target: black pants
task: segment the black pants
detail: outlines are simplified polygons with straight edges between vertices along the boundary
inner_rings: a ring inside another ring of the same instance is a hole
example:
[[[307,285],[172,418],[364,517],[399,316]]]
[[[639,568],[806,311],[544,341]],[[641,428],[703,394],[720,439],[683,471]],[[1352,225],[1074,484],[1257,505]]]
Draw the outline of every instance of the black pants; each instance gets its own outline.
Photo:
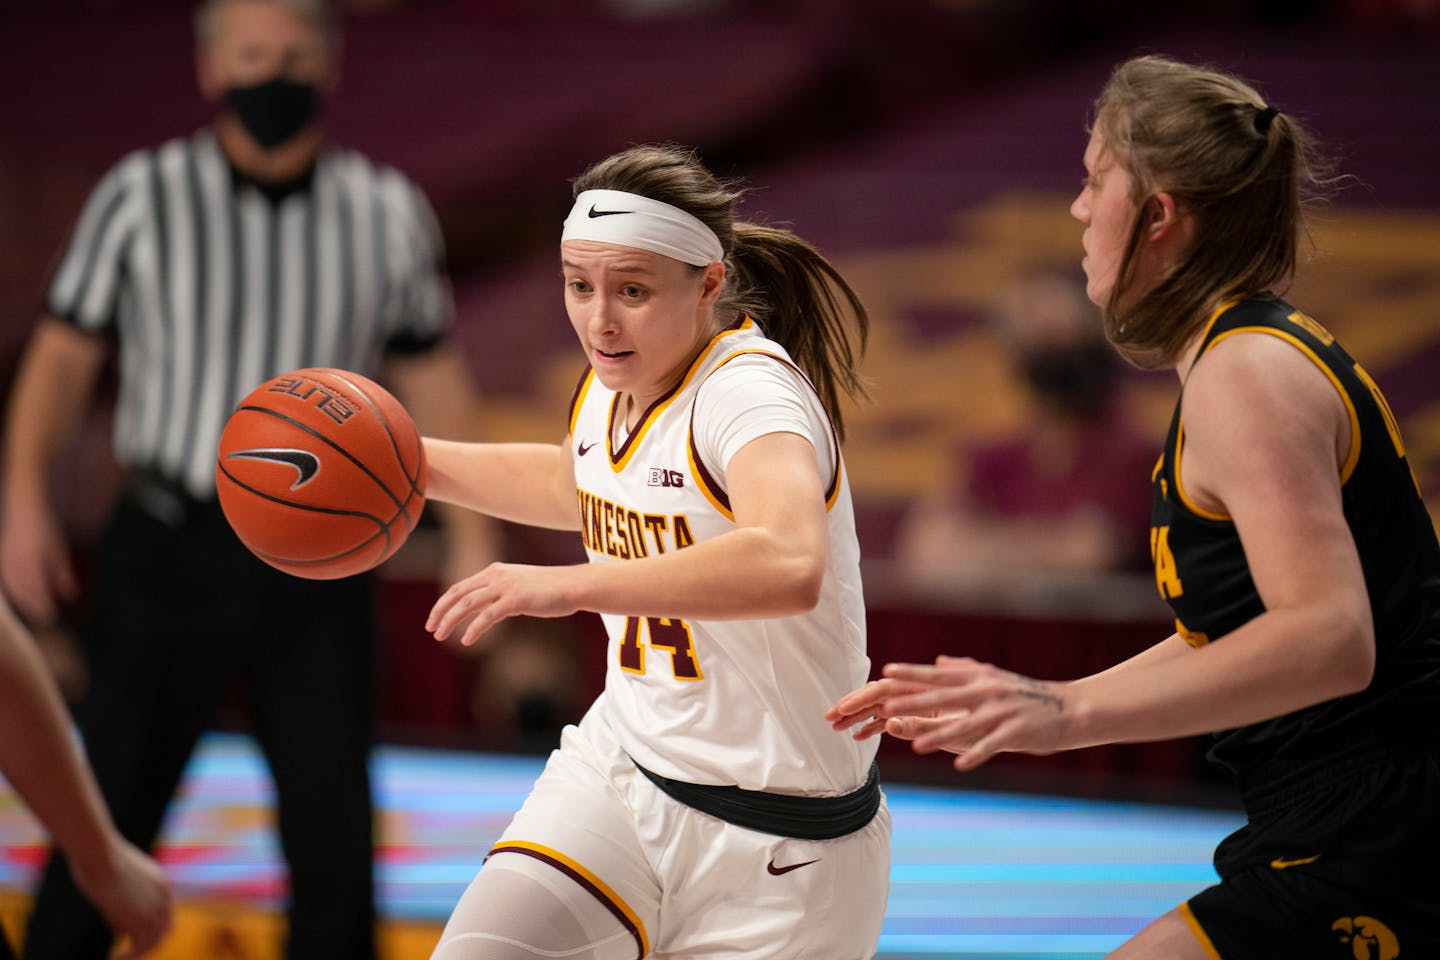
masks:
[[[287,955],[294,960],[369,960],[375,956],[372,865],[372,813],[367,764],[371,742],[375,619],[369,577],[324,582],[304,581],[273,570],[250,555],[230,531],[218,506],[175,497],[155,503],[164,490],[141,490],[124,498],[100,548],[92,621],[84,635],[91,668],[90,686],[76,718],[101,790],[121,833],[142,848],[151,848],[185,765],[233,680],[240,683],[253,713],[255,734],[275,780],[280,841],[291,873]],[[99,914],[78,894],[63,855],[54,852],[40,887],[24,945],[26,960],[102,960],[112,939]]]

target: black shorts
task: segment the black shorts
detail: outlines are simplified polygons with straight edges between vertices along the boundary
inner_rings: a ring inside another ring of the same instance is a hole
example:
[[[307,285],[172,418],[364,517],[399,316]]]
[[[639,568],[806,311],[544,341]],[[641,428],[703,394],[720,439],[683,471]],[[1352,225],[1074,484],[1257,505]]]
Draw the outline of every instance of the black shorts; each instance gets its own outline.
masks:
[[[1377,960],[1440,958],[1440,799],[1440,753],[1429,749],[1369,760],[1247,800],[1249,823],[1219,845],[1214,862],[1222,881],[1196,895],[1186,904],[1198,936],[1220,960]]]

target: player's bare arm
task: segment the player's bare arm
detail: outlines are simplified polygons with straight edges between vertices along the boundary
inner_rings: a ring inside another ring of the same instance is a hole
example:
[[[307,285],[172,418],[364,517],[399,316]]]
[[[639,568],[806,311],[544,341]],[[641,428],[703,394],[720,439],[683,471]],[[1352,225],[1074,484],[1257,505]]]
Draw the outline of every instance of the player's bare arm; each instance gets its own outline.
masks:
[[[462,441],[482,440],[479,418],[480,404],[479,394],[464,358],[453,344],[446,343],[417,355],[401,355],[390,358],[385,367],[386,376],[392,381],[397,395],[413,418],[423,435]],[[483,515],[449,504],[437,504],[446,539],[446,558],[440,575],[448,582],[463,577],[494,561],[500,554],[496,525]]]
[[[616,563],[549,567],[498,564],[453,586],[436,604],[426,628],[443,640],[464,623],[463,643],[473,643],[494,624],[512,615],[561,616],[577,610],[702,619],[743,619],[786,615],[811,609],[817,601],[824,570],[827,533],[824,495],[812,445],[805,438],[789,433],[774,433],[753,440],[733,456],[725,473],[737,530],[679,551]],[[723,578],[724,589],[717,589],[717,578]]]
[[[1125,673],[1122,683],[1103,673],[1074,684],[1082,725],[1076,745],[1167,738],[1247,725],[1366,687],[1373,669],[1374,639],[1363,575],[1341,506],[1340,469],[1351,438],[1344,408],[1329,380],[1298,351],[1276,338],[1256,334],[1233,337],[1217,345],[1194,367],[1186,384],[1183,413],[1187,436],[1179,471],[1186,490],[1202,507],[1233,516],[1265,613],[1191,656],[1158,662]]]
[[[499,519],[558,530],[579,530],[579,516],[567,449],[557,444],[525,443],[466,443],[425,437],[424,444],[428,470],[427,498],[471,509]],[[566,490],[565,477],[572,477]]]
[[[49,316],[39,323],[17,373],[5,426],[4,521],[0,544],[0,579],[19,611],[36,623],[53,622],[61,601],[74,600],[79,589],[48,496],[48,474],[57,454],[79,426],[106,354],[105,341]]]

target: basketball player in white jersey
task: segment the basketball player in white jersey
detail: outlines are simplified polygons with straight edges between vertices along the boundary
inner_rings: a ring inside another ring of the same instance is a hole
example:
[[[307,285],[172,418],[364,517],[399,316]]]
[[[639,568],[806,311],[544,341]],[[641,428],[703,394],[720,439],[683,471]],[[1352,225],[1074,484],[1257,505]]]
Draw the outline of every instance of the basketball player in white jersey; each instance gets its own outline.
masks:
[[[579,725],[567,728],[533,791],[454,910],[434,960],[632,960],[639,957],[864,959],[875,952],[888,889],[890,821],[874,768],[874,741],[859,743],[833,732],[822,716],[828,704],[868,676],[858,545],[840,449],[840,394],[861,392],[855,365],[868,328],[865,311],[847,284],[811,246],[789,232],[734,221],[739,191],[716,180],[689,152],[638,146],[598,163],[579,178],[561,244],[566,307],[589,364],[572,402],[563,444],[465,444],[428,440],[429,496],[517,522],[580,532],[590,563],[556,568],[495,564],[453,586],[437,602],[426,628],[471,643],[504,617],[600,612],[610,635],[606,687]]]

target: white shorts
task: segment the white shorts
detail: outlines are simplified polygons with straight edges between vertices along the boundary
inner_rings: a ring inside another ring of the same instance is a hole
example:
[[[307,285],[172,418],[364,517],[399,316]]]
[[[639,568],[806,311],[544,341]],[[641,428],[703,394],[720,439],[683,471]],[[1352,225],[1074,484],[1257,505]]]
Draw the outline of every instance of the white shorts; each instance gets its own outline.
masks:
[[[552,865],[575,881],[577,891],[600,900],[634,935],[637,958],[814,958],[818,960],[863,960],[874,955],[886,906],[890,867],[890,816],[884,800],[869,825],[844,837],[816,841],[780,837],[735,826],[673,800],[642,775],[616,740],[604,715],[603,696],[578,725],[567,727],[525,803],[492,849],[491,856],[529,855]]]

